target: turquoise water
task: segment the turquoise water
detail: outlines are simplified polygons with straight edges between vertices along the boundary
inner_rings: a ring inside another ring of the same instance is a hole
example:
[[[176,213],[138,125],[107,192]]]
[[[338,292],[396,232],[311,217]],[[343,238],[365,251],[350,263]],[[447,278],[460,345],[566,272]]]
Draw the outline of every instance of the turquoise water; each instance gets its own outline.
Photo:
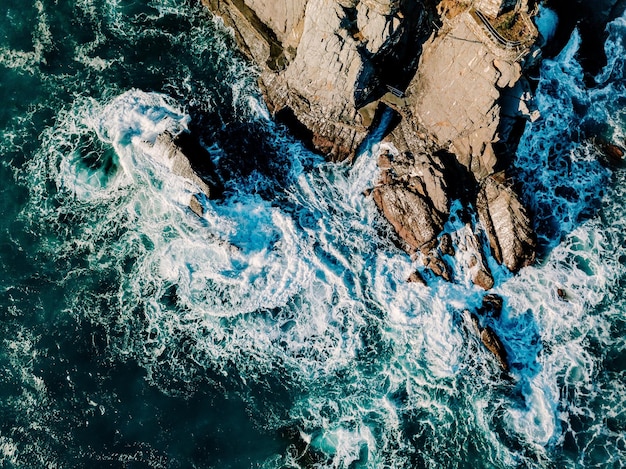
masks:
[[[180,0],[149,2],[53,0],[8,3],[0,22],[0,179],[0,264],[0,459],[3,467],[286,467],[388,468],[431,467],[626,467],[626,333],[624,168],[607,167],[584,133],[624,142],[626,98],[623,41],[626,21],[613,22],[607,46],[609,65],[587,89],[576,61],[576,35],[560,56],[542,66],[537,101],[543,117],[526,129],[516,162],[525,195],[535,213],[542,246],[541,261],[514,277],[498,268],[495,291],[506,301],[498,329],[511,359],[511,376],[503,376],[493,359],[467,330],[461,311],[478,307],[484,294],[472,286],[462,266],[455,272],[456,284],[433,281],[428,289],[404,282],[417,265],[395,247],[390,230],[363,192],[375,177],[376,144],[360,155],[353,167],[327,164],[270,121],[255,84],[255,70],[239,56],[227,31],[207,13]],[[226,182],[224,199],[206,203],[202,220],[186,207],[193,187],[154,162],[145,148],[160,132],[191,127],[198,132]],[[454,217],[446,229],[462,244],[465,226]],[[567,302],[557,296],[557,288],[566,290]]]

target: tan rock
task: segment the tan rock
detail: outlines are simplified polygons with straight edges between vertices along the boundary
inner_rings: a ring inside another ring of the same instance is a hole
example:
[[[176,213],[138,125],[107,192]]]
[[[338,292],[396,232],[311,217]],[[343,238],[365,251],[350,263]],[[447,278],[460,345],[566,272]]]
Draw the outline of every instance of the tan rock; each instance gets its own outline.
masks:
[[[455,255],[455,252],[452,240],[452,238],[449,233],[445,233],[440,237],[439,244],[439,248],[442,253],[446,255],[453,256]]]
[[[516,84],[521,77],[521,65],[517,62],[511,62],[496,58],[493,63],[494,67],[497,69],[500,74],[496,84],[499,88],[512,87]]]
[[[439,253],[435,251],[432,251],[426,255],[424,259],[424,264],[425,268],[433,272],[437,276],[442,278],[448,281],[452,281],[452,273],[450,268],[446,262],[443,259]]]
[[[500,339],[495,332],[490,326],[486,326],[481,332],[480,339],[485,346],[496,358],[504,371],[509,371],[508,359],[508,355]]]
[[[426,198],[399,185],[384,185],[375,188],[372,192],[373,198],[377,205],[395,229],[401,239],[407,243],[409,250],[416,251],[424,244],[435,239],[442,229],[443,221],[439,215]]]
[[[287,1],[265,0],[244,0],[243,3],[253,12],[254,12],[262,24],[266,25],[275,35],[277,40],[281,43],[283,48],[293,47],[294,49],[298,46],[303,29],[303,25],[305,10],[308,0],[293,0]]]
[[[415,271],[411,273],[407,279],[408,284],[409,283],[415,283],[420,284],[426,286],[426,282],[423,277],[418,271]]]
[[[534,261],[536,253],[536,241],[531,222],[524,207],[510,184],[505,181],[501,173],[495,176],[491,176],[483,180],[477,200],[477,208],[480,220],[487,233],[493,255],[498,262],[503,264],[514,273],[524,266],[530,265]]]
[[[498,88],[513,86],[519,78],[521,69],[514,55],[508,55],[506,50],[497,48],[469,12],[464,12],[446,23],[445,27],[425,45],[416,77],[408,87],[407,94],[414,115],[418,118],[421,125],[442,148],[446,148],[457,156],[458,161],[480,180],[493,172],[497,161],[491,145],[499,139],[497,134],[500,117],[500,108],[497,102],[500,96]]]
[[[471,281],[476,285],[486,290],[491,289],[494,285],[494,280],[485,258],[479,239],[470,224],[466,224],[463,229],[459,231],[459,250],[462,249],[467,259],[467,267]]]

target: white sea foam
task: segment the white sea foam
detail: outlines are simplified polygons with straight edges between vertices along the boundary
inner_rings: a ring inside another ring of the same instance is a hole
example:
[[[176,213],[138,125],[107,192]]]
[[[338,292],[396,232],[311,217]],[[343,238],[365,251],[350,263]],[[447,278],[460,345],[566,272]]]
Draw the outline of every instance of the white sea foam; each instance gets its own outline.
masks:
[[[44,5],[41,1],[36,1],[34,5],[37,12],[37,23],[32,30],[32,50],[20,50],[10,49],[6,47],[0,47],[0,64],[12,69],[16,69],[30,73],[35,74],[39,66],[45,63],[45,52],[49,50],[52,46],[52,38]]]

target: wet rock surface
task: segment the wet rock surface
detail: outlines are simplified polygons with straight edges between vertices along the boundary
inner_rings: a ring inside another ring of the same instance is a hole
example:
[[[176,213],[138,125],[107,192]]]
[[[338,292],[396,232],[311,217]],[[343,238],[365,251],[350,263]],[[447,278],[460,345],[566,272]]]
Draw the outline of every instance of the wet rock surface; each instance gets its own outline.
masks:
[[[418,193],[403,186],[387,184],[375,188],[372,192],[372,197],[388,221],[392,224],[399,236],[406,244],[408,251],[414,252],[428,242],[434,240],[443,228],[443,220],[427,198]]]
[[[463,314],[469,328],[482,344],[494,357],[504,372],[508,372],[510,367],[508,354],[504,345],[496,330],[496,326],[500,320],[504,303],[503,298],[495,294],[487,294],[483,297],[482,306],[477,309],[475,313],[465,310]]]

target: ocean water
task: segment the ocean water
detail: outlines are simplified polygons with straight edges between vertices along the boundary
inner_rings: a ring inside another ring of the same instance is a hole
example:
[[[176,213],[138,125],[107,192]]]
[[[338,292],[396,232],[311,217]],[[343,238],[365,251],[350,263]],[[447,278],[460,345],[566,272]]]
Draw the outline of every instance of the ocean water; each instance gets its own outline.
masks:
[[[352,166],[330,164],[307,150],[269,118],[256,85],[256,70],[239,55],[227,30],[200,7],[189,7],[186,1],[4,0],[0,26],[0,266],[0,466],[10,468],[249,468],[557,468],[626,467],[626,167],[608,165],[591,136],[624,144],[626,125],[625,17],[611,22],[606,47],[608,64],[589,86],[575,57],[580,42],[576,32],[560,55],[542,63],[535,100],[543,117],[526,127],[516,159],[516,177],[535,216],[542,251],[538,263],[514,276],[497,267],[495,292],[505,298],[502,318],[495,326],[510,356],[511,374],[506,376],[467,328],[463,311],[478,308],[484,293],[471,285],[461,259],[453,283],[433,280],[428,288],[405,282],[417,265],[396,247],[391,230],[364,193],[376,176],[375,154],[382,148],[374,138]],[[175,132],[189,127],[198,132],[226,183],[223,199],[204,202],[205,216],[198,218],[186,206],[194,187],[156,162],[145,145],[165,130]],[[465,227],[454,216],[445,228],[462,244]]]

